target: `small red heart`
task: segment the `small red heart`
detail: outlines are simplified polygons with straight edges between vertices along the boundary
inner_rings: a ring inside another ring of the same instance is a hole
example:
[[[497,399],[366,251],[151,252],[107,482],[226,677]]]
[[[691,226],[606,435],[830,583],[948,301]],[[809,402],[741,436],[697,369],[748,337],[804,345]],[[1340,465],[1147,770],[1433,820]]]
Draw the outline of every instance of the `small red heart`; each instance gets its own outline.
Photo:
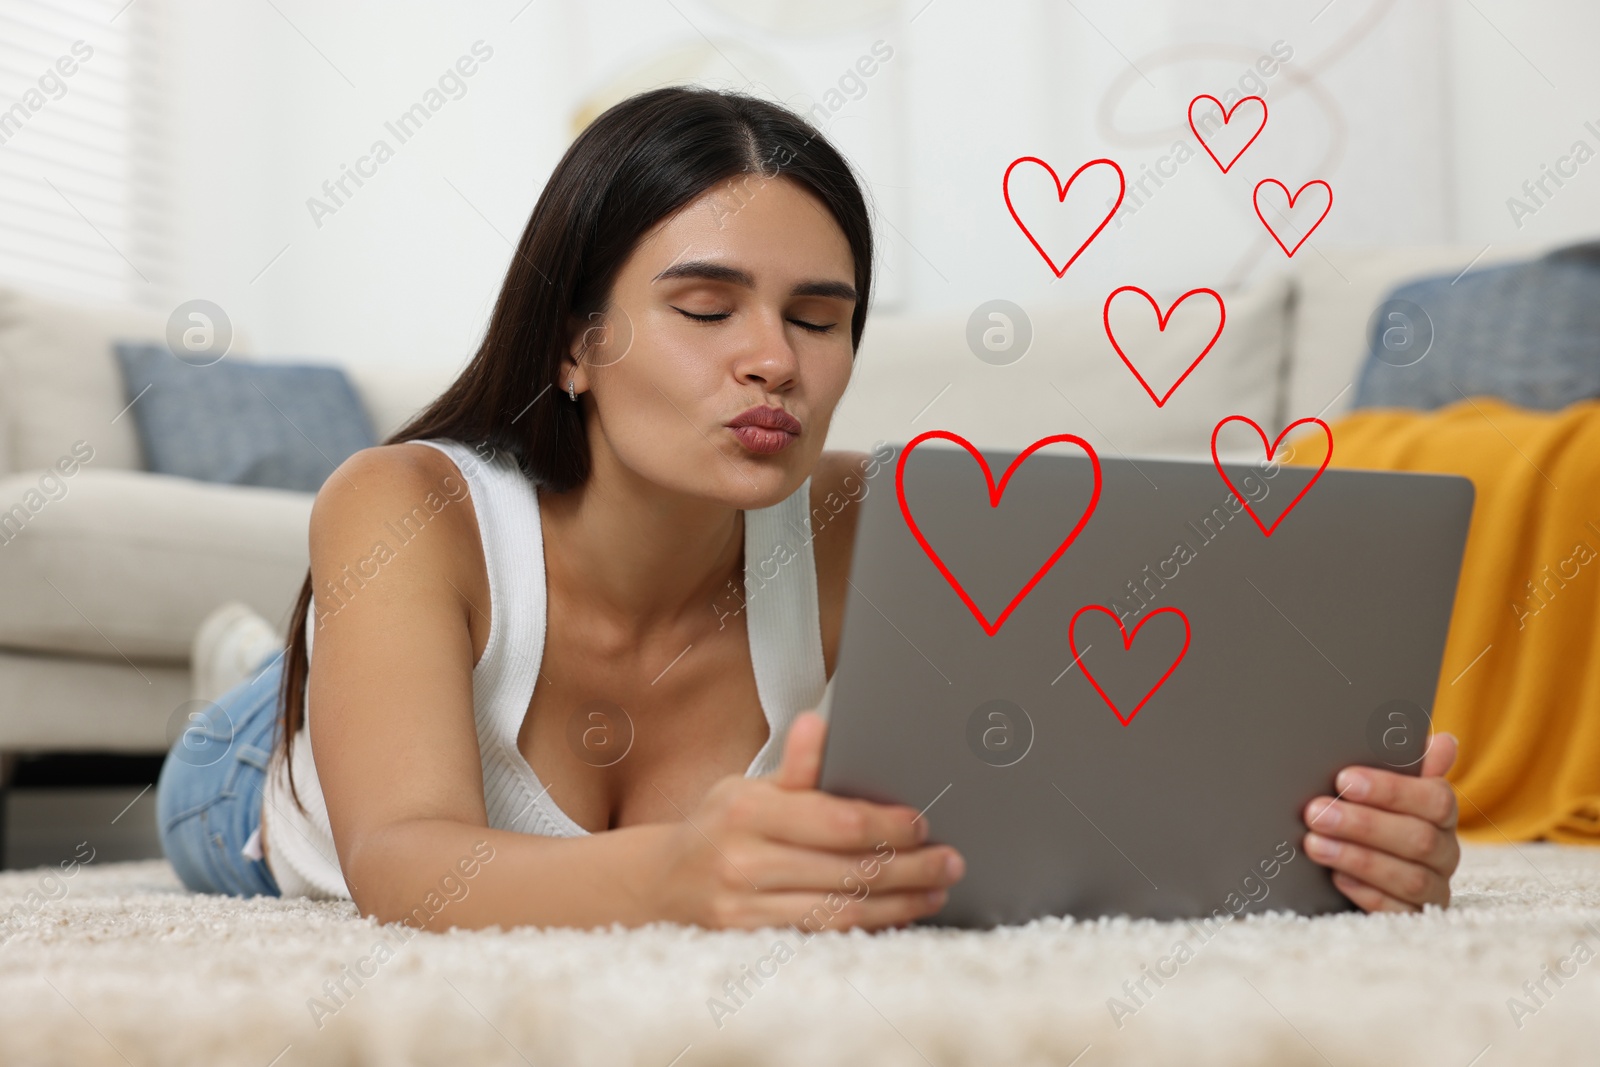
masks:
[[[1197,288],[1184,293],[1174,301],[1164,313],[1149,293],[1137,286],[1127,285],[1114,290],[1106,299],[1103,310],[1103,320],[1105,331],[1114,349],[1158,407],[1161,407],[1209,352],[1220,337],[1226,321],[1226,310],[1223,298],[1211,288]],[[1144,297],[1156,314],[1159,331],[1164,332],[1178,306],[1190,297],[1199,294],[1207,294],[1215,300],[1219,309],[1219,322],[1215,332],[1200,352],[1165,393],[1158,398],[1144,377],[1134,365],[1115,337],[1110,320],[1111,304],[1118,295],[1127,292],[1135,292]]]
[[[1190,127],[1205,150],[1225,174],[1261,134],[1266,124],[1268,116],[1266,103],[1262,97],[1254,95],[1245,97],[1235,103],[1232,108],[1224,108],[1221,100],[1209,94],[1203,94],[1191,100],[1188,110],[1188,119]],[[1212,150],[1196,124],[1194,112],[1196,104],[1208,100],[1215,104],[1223,117],[1223,125],[1227,126],[1240,106],[1251,100],[1261,105],[1260,121],[1255,132],[1225,165]]]
[[[951,431],[933,430],[919,435],[908,443],[902,451],[896,467],[896,487],[900,508],[907,525],[922,548],[989,636],[994,636],[1017,606],[1031,591],[1077,537],[1096,507],[1101,492],[1101,471],[1097,453],[1083,438],[1070,434],[1051,435],[1031,444],[1014,459],[996,485],[986,459],[966,439]],[[1052,443],[1070,443],[1082,448],[1087,454],[1093,467],[1094,487],[1088,504],[1077,523],[1050,556],[991,623],[931,546],[914,520],[906,500],[903,482],[905,465],[913,450],[926,441],[933,439],[947,440],[961,446],[977,461],[986,479],[990,508],[997,507],[1011,475],[1036,450]]]
[[[1131,634],[1127,632],[1120,617],[1113,610],[1098,604],[1090,604],[1082,607],[1075,613],[1069,625],[1069,642],[1074,652],[1074,662],[1079,662],[1085,675],[1105,702],[1113,711],[1122,725],[1127,726],[1154,694],[1165,682],[1185,656],[1190,643],[1190,623],[1185,613],[1178,608],[1169,606],[1153,610],[1138,623]],[[1182,620],[1185,631],[1185,641],[1174,661],[1133,709],[1125,717],[1094,678],[1086,662],[1081,662],[1075,639],[1075,627],[1081,616],[1088,611],[1098,611],[1110,616],[1117,626],[1122,639],[1124,651],[1128,651],[1143,626],[1156,616],[1165,613],[1174,613]]]
[[[1289,424],[1269,446],[1264,431],[1255,421],[1244,415],[1230,415],[1217,424],[1212,434],[1211,447],[1214,463],[1219,473],[1234,495],[1242,503],[1264,535],[1270,537],[1277,527],[1319,478],[1331,460],[1334,442],[1331,428],[1322,419],[1315,417],[1301,418]],[[1264,525],[1246,498],[1232,483],[1223,467],[1217,451],[1217,439],[1222,428],[1231,421],[1242,421],[1251,426],[1260,437],[1266,450],[1266,458],[1270,460],[1285,436],[1298,425],[1309,423],[1314,423],[1322,428],[1328,440],[1327,453],[1317,471],[1273,523],[1270,527]]]
[[[1008,209],[1018,226],[1051,268],[1057,278],[1061,277],[1112,219],[1123,201],[1126,189],[1126,181],[1123,171],[1115,161],[1103,158],[1089,161],[1074,171],[1065,184],[1061,183],[1054,169],[1038,157],[1020,157],[1008,165],[1003,178],[1003,193]],[[1011,199],[1009,185],[1012,173],[1018,166],[1025,163],[1037,164],[1048,171],[1058,190],[1058,201],[1064,204],[1068,193],[1076,179],[1091,167],[1106,165],[1115,169],[1119,183],[1119,190],[1115,202],[1098,225],[1072,254],[1061,267],[1057,268],[1054,262],[1017,213]]]
[[[1331,209],[1333,198],[1331,187],[1327,182],[1319,179],[1305,183],[1295,193],[1290,194],[1286,186],[1276,179],[1264,179],[1256,185],[1253,194],[1253,203],[1258,217],[1280,247],[1288,257],[1292,257],[1327,216]],[[1266,218],[1261,209],[1261,190],[1268,185],[1276,186],[1287,198],[1287,210],[1292,210],[1298,197],[1313,186],[1320,186],[1327,192],[1328,202],[1322,212],[1295,244],[1292,249],[1285,244],[1274,227]]]

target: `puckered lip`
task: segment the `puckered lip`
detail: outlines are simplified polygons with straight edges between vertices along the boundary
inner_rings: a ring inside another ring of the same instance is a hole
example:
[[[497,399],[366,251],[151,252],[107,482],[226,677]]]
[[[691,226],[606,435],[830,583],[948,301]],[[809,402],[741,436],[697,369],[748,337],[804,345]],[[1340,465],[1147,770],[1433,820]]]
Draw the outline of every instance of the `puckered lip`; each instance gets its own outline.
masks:
[[[726,424],[730,428],[751,426],[798,435],[802,432],[802,424],[796,417],[779,407],[755,406],[737,415]]]

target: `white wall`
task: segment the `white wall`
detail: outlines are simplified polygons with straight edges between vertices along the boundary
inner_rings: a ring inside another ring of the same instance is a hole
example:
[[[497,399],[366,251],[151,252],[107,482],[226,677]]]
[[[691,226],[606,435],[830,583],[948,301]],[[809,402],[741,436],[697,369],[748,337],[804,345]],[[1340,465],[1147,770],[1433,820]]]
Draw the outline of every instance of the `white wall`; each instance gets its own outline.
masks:
[[[818,98],[879,39],[895,52],[828,128],[862,171],[883,217],[880,308],[963,313],[995,296],[1030,303],[1097,298],[1120,283],[1170,290],[1253,279],[1286,266],[1251,211],[1249,189],[1260,176],[1331,181],[1337,205],[1312,244],[1538,242],[1600,233],[1600,159],[1590,162],[1518,230],[1504,202],[1582,137],[1600,152],[1600,73],[1585,52],[1600,36],[1600,9],[1579,0],[1439,2],[1432,0],[1157,0],[931,0],[735,4],[732,0],[544,0],[446,5],[275,0],[275,4],[164,0],[178,240],[174,285],[147,298],[156,305],[202,296],[225,307],[264,352],[400,368],[454,368],[476,345],[522,224],[570,135],[570,117],[583,101],[681,71],[732,86],[749,77],[800,105]],[[1010,159],[1031,154],[1055,161],[1062,177],[1080,162],[1109,153],[1134,177],[1189,135],[1182,116],[1190,96],[1229,88],[1276,41],[1293,50],[1293,61],[1268,80],[1269,130],[1230,175],[1194,158],[1057,282],[1005,213],[999,179]],[[319,228],[305,202],[386,134],[382,125],[416,100],[478,39],[494,50],[466,86]]]
[[[484,14],[419,5],[278,3],[287,20],[267,4],[215,5],[171,2],[169,54],[179,111],[175,149],[181,182],[182,282],[172,300],[205,297],[227,309],[263,352],[389,366],[457,365],[476,342],[537,190],[566,144],[565,113],[572,97],[571,47],[552,47],[575,36],[561,9],[539,1],[511,22],[515,9]],[[451,85],[441,109],[404,143],[384,126],[429,92],[463,55],[476,72]],[[347,180],[337,201],[322,188],[366,157],[379,139],[394,151],[360,187]],[[314,215],[307,204],[313,197],[334,213]],[[472,56],[476,41],[487,60]]]
[[[1600,71],[1592,52],[1600,36],[1600,6],[1590,2],[1519,2],[1515,0],[1477,0],[1471,5],[1451,5],[1448,44],[1452,57],[1449,76],[1453,148],[1450,172],[1457,233],[1462,240],[1476,245],[1600,236]],[[1595,156],[1559,187],[1547,178],[1540,205],[1522,189],[1523,183],[1539,180],[1542,166],[1554,167],[1581,139]],[[1506,201],[1515,197],[1535,211],[1514,220]]]

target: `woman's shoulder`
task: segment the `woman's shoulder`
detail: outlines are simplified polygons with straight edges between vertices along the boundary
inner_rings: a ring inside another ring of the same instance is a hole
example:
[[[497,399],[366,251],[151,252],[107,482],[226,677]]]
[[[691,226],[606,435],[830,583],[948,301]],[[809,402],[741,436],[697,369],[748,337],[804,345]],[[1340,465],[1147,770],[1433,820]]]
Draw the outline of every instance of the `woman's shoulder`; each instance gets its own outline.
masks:
[[[310,537],[313,556],[318,555],[319,544],[361,547],[383,534],[393,537],[416,526],[418,521],[439,525],[461,536],[476,539],[476,523],[464,474],[449,454],[423,443],[405,442],[375,446],[357,451],[340,464],[319,490],[312,508]],[[455,540],[449,534],[438,541]],[[466,507],[450,507],[455,502]]]
[[[487,642],[488,617],[470,607],[488,602],[487,576],[476,514],[464,475],[471,472],[464,452],[452,450],[470,470],[463,472],[446,453],[423,443],[406,442],[365,448],[346,459],[322,486],[313,505],[308,541],[317,613],[343,611],[345,598],[377,608],[377,616],[357,607],[376,634],[396,618],[410,618],[413,632],[418,619],[438,614],[463,621],[471,635],[476,659]],[[382,573],[379,591],[357,593]]]
[[[396,494],[425,495],[430,491],[455,491],[455,483],[461,483],[461,474],[452,458],[441,450],[419,442],[374,445],[355,452],[336,468],[318,491],[314,508],[358,509],[374,503],[377,498]]]

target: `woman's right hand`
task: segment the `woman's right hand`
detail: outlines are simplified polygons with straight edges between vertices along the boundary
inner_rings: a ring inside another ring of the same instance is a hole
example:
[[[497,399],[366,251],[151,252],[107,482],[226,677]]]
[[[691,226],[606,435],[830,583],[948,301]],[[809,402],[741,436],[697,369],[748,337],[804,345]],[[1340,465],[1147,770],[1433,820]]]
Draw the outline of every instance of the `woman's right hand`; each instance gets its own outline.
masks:
[[[823,929],[880,928],[903,925],[936,912],[945,904],[946,888],[964,875],[964,861],[952,846],[927,846],[928,824],[913,808],[839,797],[816,790],[827,724],[810,710],[797,717],[789,731],[780,768],[772,778],[724,777],[714,785],[698,808],[668,833],[656,894],[666,919],[713,928],[750,928],[795,925],[814,933]]]

